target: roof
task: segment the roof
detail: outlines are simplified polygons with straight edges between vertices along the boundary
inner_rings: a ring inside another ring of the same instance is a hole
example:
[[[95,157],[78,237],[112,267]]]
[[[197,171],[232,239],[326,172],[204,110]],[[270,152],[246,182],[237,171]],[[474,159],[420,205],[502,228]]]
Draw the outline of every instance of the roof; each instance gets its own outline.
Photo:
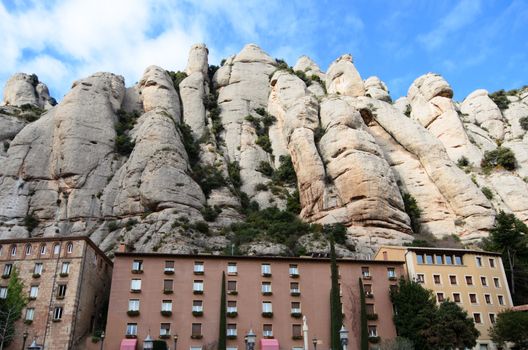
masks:
[[[512,310],[517,311],[528,311],[528,304],[523,304],[525,305],[520,305],[512,307]]]
[[[272,261],[309,262],[330,262],[330,258],[313,257],[307,256],[296,257],[274,256],[243,256],[223,255],[201,254],[177,254],[163,253],[141,252],[115,252],[115,258],[122,257],[127,257],[136,258],[140,257],[165,258],[189,258],[194,259],[199,258],[203,259],[232,260],[257,260],[261,261],[265,260]],[[338,258],[336,262],[343,263],[355,263],[370,264],[393,265],[403,265],[404,261],[376,260],[355,259],[349,258]]]
[[[412,251],[423,251],[444,252],[448,252],[464,254],[490,255],[495,256],[500,256],[501,254],[496,252],[492,252],[481,250],[454,248],[429,247],[424,247],[402,246],[392,246],[384,245],[379,247],[379,248],[375,255],[376,255],[383,249],[394,249]]]
[[[51,236],[49,237],[42,237],[22,238],[0,239],[0,245],[11,244],[23,243],[40,242],[54,242],[75,241],[82,240],[92,247],[96,253],[105,259],[107,263],[113,266],[112,260],[106,256],[106,255],[89,237],[85,236]]]

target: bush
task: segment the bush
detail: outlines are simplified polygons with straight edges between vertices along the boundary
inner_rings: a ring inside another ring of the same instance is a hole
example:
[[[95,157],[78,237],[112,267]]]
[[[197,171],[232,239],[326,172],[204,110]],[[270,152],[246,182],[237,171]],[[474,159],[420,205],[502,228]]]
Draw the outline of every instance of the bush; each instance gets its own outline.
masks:
[[[38,218],[31,213],[32,214],[27,214],[24,218],[24,224],[30,233],[38,226],[39,222]]]
[[[487,187],[482,187],[481,190],[483,194],[484,194],[486,198],[490,200],[493,199],[493,194],[491,190]]]
[[[323,233],[328,237],[333,237],[334,241],[337,243],[341,244],[345,244],[346,242],[346,237],[347,229],[345,225],[341,223],[336,223],[334,224],[327,224],[323,226]]]
[[[502,89],[490,94],[489,95],[489,96],[498,107],[501,111],[507,109],[510,103],[510,102],[507,97],[507,93]]]
[[[115,147],[116,152],[124,156],[128,156],[132,151],[135,145],[135,143],[131,139],[129,135],[129,131],[132,130],[136,122],[139,117],[139,112],[135,111],[131,113],[125,111],[120,109],[116,113],[118,120],[114,127],[116,132]]]
[[[221,212],[222,211],[220,207],[216,206],[216,205],[212,207],[208,205],[206,205],[201,211],[202,215],[204,219],[205,220],[209,222],[215,221],[218,216]]]
[[[462,156],[458,159],[457,164],[460,167],[464,167],[469,165],[469,161],[467,157],[463,156]]]
[[[499,146],[494,150],[490,151],[486,151],[483,158],[481,162],[481,167],[485,170],[490,170],[498,166],[501,166],[505,169],[511,171],[515,169],[517,165],[516,161],[515,156],[512,150],[506,147]]]
[[[521,117],[519,120],[520,126],[521,126],[523,130],[528,131],[528,116],[524,116],[526,117]]]
[[[237,189],[241,188],[242,182],[240,174],[240,167],[239,162],[236,161],[228,163],[228,174],[231,182],[236,189]]]
[[[177,72],[171,71],[167,71],[172,81],[174,87],[179,93],[179,85],[187,76],[188,75],[184,72],[178,71]]]
[[[275,184],[280,184],[297,185],[297,179],[296,175],[291,158],[291,156],[285,156],[283,155],[279,157],[280,166],[274,171],[272,178]]]
[[[261,135],[257,137],[256,144],[260,146],[264,151],[271,154],[272,153],[272,149],[271,142],[268,135],[267,134],[265,135]]]
[[[124,156],[128,156],[131,153],[135,146],[135,142],[133,142],[129,136],[130,135],[122,134],[124,135],[120,135],[116,136],[115,143],[116,152]]]
[[[109,232],[112,232],[118,229],[119,227],[119,225],[114,221],[112,221],[108,223],[108,228]]]
[[[206,95],[203,100],[204,107],[205,107],[207,111],[211,111],[213,108],[217,108],[218,106],[217,101],[218,95],[209,93],[209,94]]]
[[[282,70],[293,71],[293,69],[288,65],[284,59],[276,59],[277,64],[277,68],[278,70]]]
[[[215,167],[210,165],[206,165],[202,166],[197,164],[193,169],[192,177],[200,186],[207,198],[212,190],[227,185],[227,182],[223,175],[221,171]]]
[[[299,191],[296,189],[292,194],[287,196],[286,211],[287,211],[296,215],[298,215],[301,211],[300,199],[299,195]]]
[[[206,222],[202,221],[197,221],[199,222],[194,223],[191,227],[196,230],[204,234],[208,234],[209,232],[209,226]]]
[[[409,217],[411,221],[411,227],[414,233],[419,233],[420,227],[420,221],[421,211],[417,204],[417,203],[414,197],[408,193],[402,193],[402,197],[404,204],[405,210]]]
[[[185,123],[183,122],[178,125],[180,131],[183,144],[185,149],[188,156],[191,167],[193,167],[199,160],[200,147],[198,142],[196,142],[192,133],[192,129]]]
[[[259,164],[259,165],[256,170],[266,176],[270,177],[272,176],[274,171],[269,162],[265,161],[261,161]]]
[[[256,184],[254,189],[256,190],[254,191],[266,191],[268,190],[268,186],[267,185],[262,183],[257,183],[259,184]]]

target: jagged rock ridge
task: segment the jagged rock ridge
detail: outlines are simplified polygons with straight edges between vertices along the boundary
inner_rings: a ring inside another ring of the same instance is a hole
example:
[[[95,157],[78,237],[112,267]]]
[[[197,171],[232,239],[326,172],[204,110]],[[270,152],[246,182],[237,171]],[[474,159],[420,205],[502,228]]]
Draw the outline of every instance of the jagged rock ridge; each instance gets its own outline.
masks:
[[[142,251],[221,252],[233,244],[228,225],[244,220],[250,206],[287,208],[299,196],[301,218],[306,222],[323,224],[342,223],[347,227],[346,246],[339,247],[341,255],[371,251],[377,244],[410,242],[413,238],[411,220],[406,211],[404,196],[412,195],[420,209],[420,232],[440,238],[453,234],[471,243],[487,235],[498,209],[515,213],[521,220],[528,220],[528,154],[525,130],[521,126],[522,118],[528,116],[528,89],[509,93],[502,111],[484,89],[474,91],[461,104],[452,100],[453,90],[441,76],[429,72],[415,80],[406,96],[392,103],[387,87],[377,76],[363,80],[348,53],[336,59],[326,73],[305,55],[292,68],[268,55],[255,45],[247,45],[238,54],[228,57],[221,67],[208,66],[208,47],[202,44],[192,46],[185,72],[172,74],[157,66],[148,67],[138,84],[127,88],[122,77],[109,73],[96,73],[73,84],[70,93],[56,106],[45,85],[34,76],[18,73],[6,83],[0,117],[2,123],[0,161],[0,238],[85,234],[110,253],[121,240]],[[499,146],[511,149],[517,158],[516,170],[480,168],[485,153]],[[292,254],[287,246],[256,237],[252,243],[243,243],[239,249],[250,254]],[[282,169],[290,158],[298,184],[278,181],[272,174]],[[324,249],[324,244],[314,244],[315,235],[307,232],[297,242],[305,251]],[[492,198],[481,191],[484,186],[492,192]]]

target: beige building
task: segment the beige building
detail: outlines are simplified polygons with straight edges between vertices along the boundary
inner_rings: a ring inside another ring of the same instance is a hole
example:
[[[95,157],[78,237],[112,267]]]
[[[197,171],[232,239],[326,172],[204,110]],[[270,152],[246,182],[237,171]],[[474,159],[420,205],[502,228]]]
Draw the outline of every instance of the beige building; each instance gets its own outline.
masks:
[[[438,302],[448,299],[457,303],[473,318],[480,335],[476,350],[497,349],[496,345],[491,340],[487,330],[494,324],[499,312],[513,306],[511,297],[501,257],[496,253],[481,251],[458,249],[411,247],[404,247],[382,246],[376,254],[375,260],[393,260],[405,262],[405,268],[409,278],[423,284],[424,288],[432,290]]]
[[[303,332],[303,316],[307,317],[309,348],[313,348],[312,341],[317,338],[317,350],[328,350],[330,346],[330,260],[326,258],[189,255],[117,252],[115,256],[110,303],[106,332],[105,349],[142,349],[143,341],[149,333],[153,339],[165,341],[169,349],[198,350],[214,349],[218,339],[222,272],[226,275],[227,301],[227,349],[232,350],[245,350],[244,337],[251,329],[257,336],[255,350],[300,350],[304,347]],[[338,260],[345,326],[349,331],[349,349],[359,349],[360,290],[359,281],[363,282],[365,294],[370,348],[377,350],[380,340],[394,338],[396,334],[392,318],[392,306],[389,296],[389,290],[403,273],[403,262],[343,259]]]
[[[99,347],[91,342],[91,335],[94,330],[102,328],[106,316],[104,312],[108,301],[112,270],[112,262],[87,237],[51,237],[49,238],[39,238],[0,240],[0,271],[2,275],[0,281],[0,298],[4,298],[8,292],[7,288],[12,272],[16,268],[27,292],[28,303],[22,314],[22,319],[17,321],[15,337],[7,349],[22,349],[24,331],[28,334],[26,347],[34,340],[46,350],[87,349]]]

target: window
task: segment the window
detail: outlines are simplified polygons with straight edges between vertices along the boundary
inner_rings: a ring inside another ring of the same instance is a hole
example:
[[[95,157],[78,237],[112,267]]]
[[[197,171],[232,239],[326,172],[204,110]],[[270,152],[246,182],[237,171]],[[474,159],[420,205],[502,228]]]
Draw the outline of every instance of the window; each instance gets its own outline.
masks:
[[[200,346],[190,346],[190,350],[202,350],[202,347]],[[235,348],[231,348],[231,350],[237,350],[236,346]],[[226,349],[230,349],[228,346]]]
[[[163,289],[164,293],[172,293],[173,291],[173,280],[171,279],[165,279],[163,283]]]
[[[436,258],[436,264],[442,265],[443,263],[443,256],[441,255],[437,255],[435,256]]]
[[[495,278],[497,277],[493,278],[494,284],[494,285],[496,288],[500,288],[500,283],[499,278]]]
[[[483,266],[482,263],[482,258],[480,257],[476,257],[476,263],[477,267],[481,267]]]
[[[30,293],[29,297],[32,299],[36,299],[38,296],[39,286],[35,285],[30,287]]]
[[[296,324],[292,325],[292,337],[297,339],[298,338],[302,338],[302,328],[300,324]]]
[[[132,264],[132,272],[142,272],[143,270],[143,261],[141,260],[134,260]]]
[[[271,282],[262,282],[261,288],[261,292],[264,294],[270,294],[272,293],[272,289]]]
[[[202,324],[200,323],[192,323],[192,336],[194,337],[198,337],[202,335]]]
[[[140,291],[141,289],[141,279],[132,279],[131,282],[131,290],[134,291]]]
[[[299,265],[294,264],[290,264],[289,267],[289,275],[293,277],[297,276],[299,275],[298,266]]]
[[[462,265],[462,257],[458,255],[455,255],[455,265]]]
[[[197,274],[203,274],[204,272],[204,263],[198,261],[194,263],[194,273]]]
[[[487,281],[486,277],[482,276],[480,277],[482,286],[487,286]]]
[[[396,277],[395,269],[393,268],[387,268],[387,272],[389,280],[390,279],[395,279]]]
[[[300,314],[301,312],[301,303],[297,301],[292,301],[291,306],[291,314],[296,313]]]
[[[437,294],[437,301],[440,303],[444,301],[444,293],[440,292],[438,293]]]
[[[54,309],[53,316],[53,320],[60,320],[62,318],[63,308],[61,307],[55,307]]]
[[[33,321],[34,317],[34,313],[35,309],[33,308],[28,308],[26,309],[25,320],[29,321]]]
[[[131,336],[137,336],[137,323],[127,323],[126,331],[126,335]]]
[[[231,275],[236,275],[237,273],[237,264],[234,262],[230,262],[229,264],[228,262],[227,273]]]
[[[31,244],[27,244],[25,248],[25,255],[31,255],[32,251],[32,246]]]
[[[128,305],[128,311],[139,311],[140,304],[140,300],[138,299],[130,299]]]
[[[368,328],[368,333],[369,337],[377,337],[377,327],[372,325],[369,325]]]
[[[60,243],[59,245],[58,243],[54,245],[53,253],[54,255],[58,255],[60,252]]]
[[[10,251],[12,256],[16,256],[17,251],[17,247],[16,245],[12,245]]]
[[[58,286],[57,293],[57,297],[60,298],[64,298],[66,293],[67,287],[67,285],[65,284],[59,284]]]
[[[473,285],[473,281],[472,276],[465,276],[467,286],[468,285]]]
[[[227,336],[230,337],[236,337],[237,335],[237,329],[236,324],[228,324],[227,327]]]
[[[424,262],[424,256],[421,254],[417,254],[417,263],[419,264],[423,264]]]
[[[68,262],[63,262],[62,265],[61,270],[61,274],[65,274],[65,275],[69,274],[70,268],[70,263]]]
[[[426,263],[429,264],[433,264],[433,255],[427,254],[426,255]]]
[[[271,268],[270,264],[265,263],[261,265],[261,270],[262,276],[271,276]]]
[[[69,254],[73,253],[73,243],[69,242],[67,245],[67,253]]]
[[[369,267],[363,267],[361,268],[362,272],[362,277],[365,278],[369,278],[370,276],[370,272]]]
[[[441,282],[440,275],[433,275],[434,283],[437,284],[441,284]]]
[[[0,299],[6,299],[7,297],[8,292],[8,288],[6,287],[0,287]]]
[[[482,323],[481,317],[480,313],[474,313],[473,316],[475,323],[479,324]]]
[[[271,337],[273,336],[272,325],[270,324],[264,324],[263,327],[263,336],[266,337]]]
[[[490,304],[492,303],[490,294],[486,294],[484,295],[486,304]]]
[[[169,336],[170,334],[170,323],[161,323],[160,326],[160,336]]]
[[[370,284],[365,284],[364,287],[365,296],[370,297],[374,296],[373,295],[372,290],[372,285]]]
[[[458,293],[453,293],[453,298],[454,302],[459,303],[461,302],[460,294]]]
[[[193,302],[192,311],[195,312],[203,312],[203,301],[201,300],[194,300]]]
[[[42,273],[43,268],[43,264],[41,263],[35,263],[33,273],[35,275],[41,275]]]
[[[457,285],[457,279],[456,275],[451,275],[449,276],[450,282],[450,284],[453,285]]]
[[[373,315],[375,313],[374,310],[374,304],[368,304],[364,305],[366,306],[366,314],[369,315]]]
[[[498,301],[499,305],[504,305],[504,297],[501,295],[496,296],[498,297]]]
[[[445,258],[445,264],[447,265],[451,265],[453,264],[453,260],[452,256],[448,255],[446,255]]]
[[[477,298],[476,294],[471,293],[470,295],[469,293],[470,302],[474,304],[478,303],[477,302]]]
[[[237,292],[237,282],[232,280],[228,281],[227,282],[227,292],[232,294],[236,292]]]
[[[203,281],[199,280],[195,280],[193,283],[193,292],[202,293],[204,289],[204,285]]]
[[[495,324],[496,322],[496,318],[495,314],[491,313],[489,315],[490,322],[491,324]]]
[[[172,300],[163,300],[162,303],[161,307],[161,311],[172,311]]]
[[[164,273],[169,274],[173,274],[175,270],[175,262],[173,261],[165,261]]]
[[[11,275],[12,269],[12,264],[6,264],[4,267],[3,273],[3,277],[9,277]]]
[[[227,304],[227,313],[236,313],[237,311],[237,306],[236,301],[228,301]]]
[[[47,249],[45,244],[41,245],[40,249],[40,253],[41,255],[45,255],[46,253],[46,251]]]
[[[271,313],[272,311],[272,303],[267,301],[263,301],[265,302],[262,302],[262,312],[265,313]]]
[[[290,285],[290,294],[295,295],[296,295],[300,294],[299,283],[297,282],[291,282]]]

